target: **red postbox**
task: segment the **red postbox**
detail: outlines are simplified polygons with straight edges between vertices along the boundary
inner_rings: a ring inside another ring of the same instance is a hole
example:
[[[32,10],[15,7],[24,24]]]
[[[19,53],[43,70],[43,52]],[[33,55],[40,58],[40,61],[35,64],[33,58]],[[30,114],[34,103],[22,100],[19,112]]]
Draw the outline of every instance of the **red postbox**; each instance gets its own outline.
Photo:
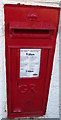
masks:
[[[56,39],[58,28],[59,21],[59,17],[60,9],[58,8],[54,8],[38,6],[31,6],[21,5],[17,4],[19,5],[6,5],[4,6],[5,18],[5,42],[6,62],[6,68],[7,88],[7,100],[8,116],[9,118],[26,117],[41,116],[45,114],[46,110],[50,82],[52,69],[54,53],[55,49]]]

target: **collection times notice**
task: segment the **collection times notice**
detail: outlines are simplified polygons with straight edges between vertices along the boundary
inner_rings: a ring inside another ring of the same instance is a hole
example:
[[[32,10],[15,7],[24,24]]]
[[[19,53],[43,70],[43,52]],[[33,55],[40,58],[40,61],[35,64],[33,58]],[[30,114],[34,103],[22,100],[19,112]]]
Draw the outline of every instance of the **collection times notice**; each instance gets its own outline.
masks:
[[[41,49],[20,49],[20,78],[26,78],[24,77],[29,78],[38,77],[39,76],[40,64],[40,60],[41,56],[40,58],[41,54]]]

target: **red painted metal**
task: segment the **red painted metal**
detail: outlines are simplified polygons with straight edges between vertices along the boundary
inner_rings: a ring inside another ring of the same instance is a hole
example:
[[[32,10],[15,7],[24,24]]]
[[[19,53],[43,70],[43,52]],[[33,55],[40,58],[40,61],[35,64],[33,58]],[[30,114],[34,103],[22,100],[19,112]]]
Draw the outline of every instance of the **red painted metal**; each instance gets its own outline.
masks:
[[[5,44],[6,62],[6,69],[7,87],[7,100],[8,116],[9,118],[26,117],[30,117],[41,116],[45,114],[47,105],[48,96],[50,83],[52,68],[54,55],[55,49],[56,39],[58,28],[59,21],[59,17],[60,9],[58,8],[43,7],[35,6],[17,5],[6,5],[4,6],[5,20]],[[19,71],[20,73],[20,48],[28,48],[35,49],[33,48],[40,49],[41,47],[41,53],[40,70],[39,77],[35,78],[20,78]]]

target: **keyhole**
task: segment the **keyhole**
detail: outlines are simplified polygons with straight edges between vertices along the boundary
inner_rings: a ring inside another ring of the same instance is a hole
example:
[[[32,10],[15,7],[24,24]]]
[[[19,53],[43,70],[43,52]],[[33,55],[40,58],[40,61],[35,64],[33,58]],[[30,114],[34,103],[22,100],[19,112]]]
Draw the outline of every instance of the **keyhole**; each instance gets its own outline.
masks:
[[[17,82],[17,87],[19,84],[19,82]]]

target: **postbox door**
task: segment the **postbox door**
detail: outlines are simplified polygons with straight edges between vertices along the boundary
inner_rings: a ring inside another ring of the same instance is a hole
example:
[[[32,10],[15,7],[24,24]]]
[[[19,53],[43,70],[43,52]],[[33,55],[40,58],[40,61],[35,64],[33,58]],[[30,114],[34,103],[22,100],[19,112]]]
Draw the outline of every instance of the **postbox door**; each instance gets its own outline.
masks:
[[[44,89],[44,85],[47,69],[48,61],[49,49],[44,48],[46,49],[41,48],[43,49],[39,48],[41,49],[37,49],[42,51],[40,53],[40,57],[39,59],[40,61],[39,76],[35,77],[30,76],[32,77],[27,76],[29,77],[23,77],[25,78],[20,77],[20,60],[21,62],[20,54],[20,50],[22,49],[18,48],[14,48],[12,47],[10,48],[9,46],[8,50],[9,62],[8,60],[9,65],[8,63],[9,67],[8,65],[9,71],[9,83],[11,86],[10,85],[11,89],[11,98],[10,98],[12,108],[11,106],[11,108],[12,112],[19,113],[23,113],[25,114],[30,112],[32,113],[41,112],[42,104],[41,104],[43,100],[42,97],[43,99],[43,93],[44,95],[43,91]]]

